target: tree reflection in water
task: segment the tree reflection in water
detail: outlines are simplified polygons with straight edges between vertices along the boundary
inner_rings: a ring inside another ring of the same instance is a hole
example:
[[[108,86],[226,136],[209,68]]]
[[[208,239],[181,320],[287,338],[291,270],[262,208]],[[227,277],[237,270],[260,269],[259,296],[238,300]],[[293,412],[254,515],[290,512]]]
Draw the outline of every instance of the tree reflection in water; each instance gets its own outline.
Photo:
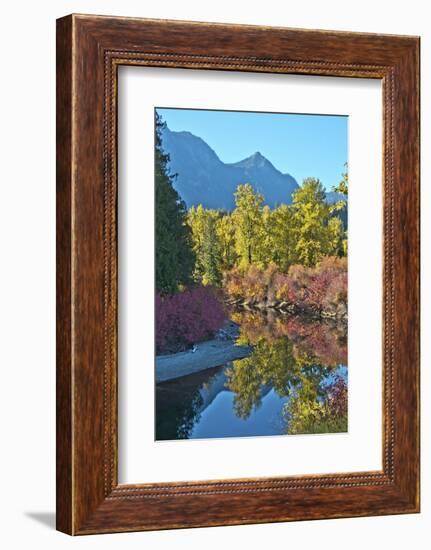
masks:
[[[254,347],[251,355],[246,358],[192,375],[158,385],[156,395],[156,439],[185,439],[197,437],[227,437],[231,436],[342,432],[347,430],[347,326],[330,321],[314,321],[292,316],[283,316],[272,311],[267,312],[243,310],[232,312],[230,316],[240,327],[239,344],[250,344]]]
[[[267,314],[251,310],[243,310],[232,313],[231,318],[241,326],[241,332],[237,343],[254,345],[254,350],[249,357],[235,361],[227,371],[227,387],[235,393],[234,406],[236,414],[242,418],[247,418],[255,408],[260,406],[263,386],[272,386],[279,396],[291,397],[283,408],[287,433],[314,433],[347,431],[347,389],[346,372],[338,370],[339,365],[347,366],[347,324],[337,324],[331,321],[313,321],[295,316],[282,316],[270,310]]]

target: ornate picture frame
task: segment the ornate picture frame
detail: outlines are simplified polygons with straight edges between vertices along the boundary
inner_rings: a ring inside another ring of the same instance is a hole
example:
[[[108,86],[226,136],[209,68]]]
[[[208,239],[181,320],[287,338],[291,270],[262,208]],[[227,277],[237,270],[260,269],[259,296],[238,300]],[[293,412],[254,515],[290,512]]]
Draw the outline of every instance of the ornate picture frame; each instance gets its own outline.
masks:
[[[80,15],[71,15],[57,20],[57,529],[72,535],[99,533],[407,513],[419,512],[419,37],[399,36]],[[271,478],[149,483],[134,485],[118,484],[117,231],[117,74],[120,65],[379,79],[383,88],[383,336],[383,412],[382,471],[305,475]]]

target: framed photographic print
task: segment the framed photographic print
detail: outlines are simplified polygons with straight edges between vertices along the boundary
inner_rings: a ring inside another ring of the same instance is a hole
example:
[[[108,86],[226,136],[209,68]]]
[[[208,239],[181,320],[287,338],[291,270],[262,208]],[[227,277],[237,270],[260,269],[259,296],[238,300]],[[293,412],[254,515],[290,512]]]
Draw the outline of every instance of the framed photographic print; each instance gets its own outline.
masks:
[[[68,535],[419,512],[419,39],[415,37],[75,15],[57,21],[57,528]]]

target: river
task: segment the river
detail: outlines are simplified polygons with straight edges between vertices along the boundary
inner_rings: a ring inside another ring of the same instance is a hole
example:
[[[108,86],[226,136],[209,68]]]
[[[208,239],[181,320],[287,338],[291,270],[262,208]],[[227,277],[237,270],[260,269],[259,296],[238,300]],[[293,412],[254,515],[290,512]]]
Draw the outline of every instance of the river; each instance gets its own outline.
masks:
[[[298,317],[280,315],[273,311],[232,311],[230,317],[241,327],[237,344],[253,346],[249,357],[156,385],[156,440],[193,439],[342,432],[347,430],[347,324],[309,320]]]

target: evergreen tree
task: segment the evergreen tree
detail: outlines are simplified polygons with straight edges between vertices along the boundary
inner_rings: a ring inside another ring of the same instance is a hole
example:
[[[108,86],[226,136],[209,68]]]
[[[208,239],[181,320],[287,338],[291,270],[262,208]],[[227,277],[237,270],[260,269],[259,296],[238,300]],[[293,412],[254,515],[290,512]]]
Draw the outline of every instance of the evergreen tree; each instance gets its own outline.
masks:
[[[185,222],[186,216],[186,206],[172,185],[172,177],[169,172],[168,166],[169,158],[163,151],[161,134],[165,125],[161,118],[156,111],[155,130],[155,264],[156,290],[163,294],[176,292],[181,285],[189,284],[193,267],[194,259],[191,247],[191,238],[190,231]]]

